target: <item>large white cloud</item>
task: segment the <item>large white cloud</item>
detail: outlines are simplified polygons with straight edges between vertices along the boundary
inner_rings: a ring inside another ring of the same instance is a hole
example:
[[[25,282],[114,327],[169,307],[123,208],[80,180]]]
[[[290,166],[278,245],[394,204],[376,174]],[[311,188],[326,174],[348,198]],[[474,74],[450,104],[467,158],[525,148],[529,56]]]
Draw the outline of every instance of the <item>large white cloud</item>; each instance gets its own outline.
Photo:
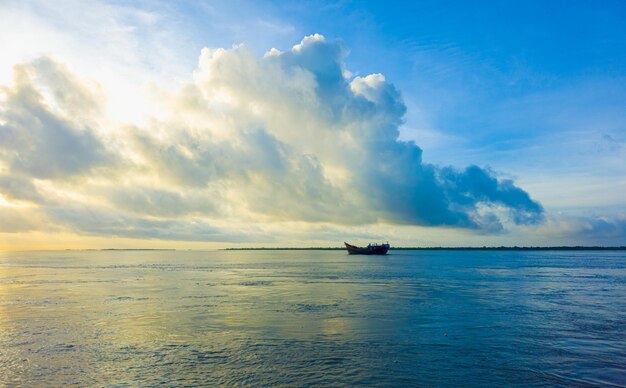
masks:
[[[487,233],[501,231],[504,224],[533,224],[543,220],[543,207],[510,180],[501,180],[492,171],[474,166],[463,169],[437,166],[423,162],[421,149],[414,143],[397,140],[406,109],[400,92],[380,74],[351,78],[343,63],[347,51],[340,42],[330,42],[317,34],[305,38],[290,51],[271,50],[264,56],[256,56],[243,45],[227,49],[202,49],[197,70],[190,79],[174,91],[155,87],[155,99],[161,108],[140,125],[123,124],[106,117],[106,88],[95,80],[80,78],[59,62],[46,58],[15,66],[13,85],[2,87],[2,109],[0,113],[0,194],[7,200],[26,206],[11,210],[12,217],[22,209],[37,213],[59,227],[79,233],[165,239],[229,241],[242,239],[227,225],[259,225],[258,234],[263,236],[262,225],[292,222],[350,225],[379,223],[467,228]]]
[[[4,87],[0,90],[3,98],[1,111],[3,124],[0,133],[0,156],[8,171],[14,176],[22,176],[45,179],[64,179],[72,176],[89,173],[94,167],[108,163],[111,156],[94,129],[99,115],[100,97],[97,84],[77,79],[63,66],[46,58],[31,63],[14,66],[14,84],[12,88]]]

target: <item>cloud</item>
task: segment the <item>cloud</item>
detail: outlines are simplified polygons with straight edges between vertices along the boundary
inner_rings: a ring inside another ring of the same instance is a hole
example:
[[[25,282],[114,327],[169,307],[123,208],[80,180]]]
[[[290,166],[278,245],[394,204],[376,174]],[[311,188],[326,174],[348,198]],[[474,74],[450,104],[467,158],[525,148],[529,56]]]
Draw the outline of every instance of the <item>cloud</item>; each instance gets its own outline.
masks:
[[[513,181],[509,179],[498,180],[487,170],[474,166],[470,166],[461,172],[449,167],[440,170],[440,177],[448,197],[454,205],[466,212],[473,210],[479,202],[498,206],[502,206],[509,210],[515,224],[534,224],[543,220],[543,208],[539,203],[531,199],[528,193],[514,185]]]
[[[568,220],[568,225],[569,229],[567,236],[575,239],[579,245],[590,245],[594,244],[603,245],[618,245],[625,246],[624,241],[626,241],[626,214],[619,214],[608,217],[602,216],[577,217]]]
[[[560,245],[581,246],[623,246],[626,239],[626,213],[622,212],[609,215],[582,215],[565,212],[553,212],[546,215],[546,220],[542,225],[533,227],[521,225],[514,227],[517,236],[522,236],[533,245],[554,246]]]
[[[541,221],[542,207],[508,179],[501,182],[491,172],[474,166],[461,174],[450,168],[443,169],[421,162],[421,149],[415,143],[398,141],[400,127],[406,109],[399,91],[380,74],[344,79],[343,58],[346,51],[340,42],[327,42],[320,34],[305,38],[289,52],[279,53],[275,51],[261,59],[254,58],[244,46],[228,50],[204,50],[200,60],[200,71],[196,74],[199,86],[206,95],[215,89],[230,97],[228,108],[239,117],[252,117],[281,142],[301,153],[315,155],[320,162],[319,171],[327,177],[333,174],[327,170],[344,172],[344,180],[340,186],[341,194],[350,198],[368,219],[424,225],[444,225],[466,227],[481,227],[476,211],[479,204],[493,204],[510,209],[513,223],[530,223]],[[473,178],[482,179],[482,184],[475,184],[469,193],[463,191]]]
[[[236,230],[225,226],[217,227],[197,219],[178,220],[172,219],[158,219],[143,217],[136,217],[111,209],[95,209],[90,207],[74,206],[68,206],[60,208],[49,208],[45,211],[50,220],[78,234],[98,236],[187,241],[245,242],[261,234],[258,230],[253,234],[249,234],[244,230]]]
[[[28,178],[18,176],[0,175],[0,192],[6,199],[17,201],[28,201],[36,203],[40,203],[44,201],[44,199],[32,181]]]
[[[77,79],[63,66],[47,58],[42,58],[30,64],[15,65],[14,70],[14,84],[12,88],[4,87],[0,89],[3,103],[1,111],[3,124],[0,124],[0,157],[11,174],[22,175],[34,178],[63,178],[87,173],[94,168],[107,162],[109,153],[93,127],[101,103],[98,99],[97,93],[89,89],[89,83]]]
[[[155,87],[154,98],[162,109],[144,121],[145,125],[117,123],[106,118],[106,95],[98,81],[80,78],[60,63],[46,57],[14,68],[14,85],[1,88],[4,102],[0,117],[0,194],[9,199],[29,201],[55,222],[78,233],[149,238],[224,241],[243,238],[223,223],[258,225],[294,222],[354,225],[379,223],[464,228],[489,233],[502,231],[506,224],[534,224],[542,221],[544,210],[526,191],[488,169],[472,166],[463,169],[436,166],[422,161],[422,150],[413,142],[399,141],[399,127],[403,124],[406,108],[400,91],[380,74],[353,77],[343,64],[347,50],[340,41],[327,41],[321,34],[306,37],[289,51],[271,50],[269,55],[258,56],[242,45],[227,49],[203,49],[194,76],[174,91]]]
[[[7,206],[0,206],[0,233],[18,233],[39,230],[43,230],[48,231],[56,229],[48,225],[47,220],[43,215],[33,209]]]

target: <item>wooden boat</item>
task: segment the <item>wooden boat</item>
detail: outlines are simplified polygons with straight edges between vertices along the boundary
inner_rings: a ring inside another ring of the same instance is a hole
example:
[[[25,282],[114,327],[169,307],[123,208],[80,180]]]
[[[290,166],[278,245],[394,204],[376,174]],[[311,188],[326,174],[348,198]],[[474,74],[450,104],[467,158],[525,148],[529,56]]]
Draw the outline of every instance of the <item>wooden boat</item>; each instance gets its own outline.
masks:
[[[381,244],[370,244],[366,247],[360,247],[349,244],[345,242],[344,243],[349,254],[353,254],[376,255],[386,255],[390,247],[389,243]]]

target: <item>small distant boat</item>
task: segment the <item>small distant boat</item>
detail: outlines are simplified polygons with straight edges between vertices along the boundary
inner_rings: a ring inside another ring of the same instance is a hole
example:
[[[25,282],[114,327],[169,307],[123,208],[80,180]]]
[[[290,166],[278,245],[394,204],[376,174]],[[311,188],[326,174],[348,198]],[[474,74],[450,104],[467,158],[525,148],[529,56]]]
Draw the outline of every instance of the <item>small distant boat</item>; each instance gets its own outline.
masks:
[[[344,243],[349,254],[377,255],[386,255],[390,247],[389,243],[381,244],[370,244],[366,247],[360,247],[349,244],[345,242]]]

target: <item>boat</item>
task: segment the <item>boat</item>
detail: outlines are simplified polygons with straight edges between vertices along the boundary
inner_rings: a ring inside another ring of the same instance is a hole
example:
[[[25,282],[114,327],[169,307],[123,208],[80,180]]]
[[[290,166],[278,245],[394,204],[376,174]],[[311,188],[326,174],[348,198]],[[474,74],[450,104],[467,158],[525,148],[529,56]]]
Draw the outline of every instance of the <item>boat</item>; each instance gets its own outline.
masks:
[[[389,243],[379,244],[370,244],[366,247],[360,247],[349,244],[345,241],[344,243],[349,254],[377,255],[386,255],[390,247]]]

